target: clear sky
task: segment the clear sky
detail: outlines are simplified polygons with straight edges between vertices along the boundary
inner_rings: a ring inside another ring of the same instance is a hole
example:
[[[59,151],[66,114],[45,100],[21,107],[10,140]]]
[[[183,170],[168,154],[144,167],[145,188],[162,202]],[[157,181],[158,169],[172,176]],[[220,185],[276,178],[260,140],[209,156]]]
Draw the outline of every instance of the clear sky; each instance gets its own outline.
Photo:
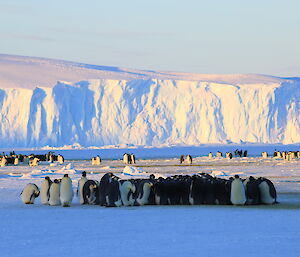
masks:
[[[96,0],[77,1],[59,0],[44,1],[38,0],[0,0],[0,53],[53,58],[103,65],[144,69],[206,73],[258,73],[282,76],[300,76],[300,0],[293,0],[254,0],[248,1],[236,0],[211,0],[207,1],[193,0],[178,1],[174,0],[112,0],[108,1]]]

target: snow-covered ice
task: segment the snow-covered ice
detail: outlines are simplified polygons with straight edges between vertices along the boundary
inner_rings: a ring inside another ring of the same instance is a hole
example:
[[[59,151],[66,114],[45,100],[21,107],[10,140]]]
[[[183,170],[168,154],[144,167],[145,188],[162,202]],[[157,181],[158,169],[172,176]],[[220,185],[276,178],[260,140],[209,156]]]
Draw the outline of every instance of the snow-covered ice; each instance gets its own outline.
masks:
[[[68,162],[62,165],[52,166],[45,162],[36,167],[22,166],[12,166],[0,167],[0,226],[1,236],[0,245],[0,257],[17,256],[160,256],[278,256],[300,256],[300,225],[299,221],[300,207],[300,160],[286,161],[280,159],[252,157],[246,158],[236,158],[229,160],[219,158],[195,157],[192,165],[180,165],[178,159],[163,159],[137,160],[137,164],[126,167],[121,160],[104,160],[99,167],[92,166],[90,161],[81,160]],[[38,197],[33,205],[24,205],[21,201],[19,195],[23,187],[28,183],[36,183],[39,187],[46,174],[52,179],[63,177],[63,171],[76,170],[68,174],[73,182],[74,193],[83,169],[87,172],[87,177],[99,180],[104,173],[112,172],[119,176],[123,174],[124,170],[135,175],[142,175],[155,173],[167,176],[175,174],[191,174],[199,172],[205,172],[224,177],[238,174],[242,177],[251,176],[266,176],[273,181],[278,192],[278,200],[280,204],[269,206],[175,206],[153,206],[108,208],[97,206],[83,206],[78,204],[78,200],[75,196],[71,208],[64,208],[60,206],[43,206]]]

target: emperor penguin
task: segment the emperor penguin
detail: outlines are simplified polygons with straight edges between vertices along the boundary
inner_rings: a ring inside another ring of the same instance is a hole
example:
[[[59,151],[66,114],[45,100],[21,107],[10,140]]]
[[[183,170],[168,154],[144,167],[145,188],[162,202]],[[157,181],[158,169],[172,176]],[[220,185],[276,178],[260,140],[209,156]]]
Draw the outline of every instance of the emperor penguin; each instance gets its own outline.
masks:
[[[262,177],[258,179],[259,186],[258,184],[258,186],[260,194],[260,200],[262,204],[273,204],[277,203],[277,197],[276,190],[272,182],[269,180],[265,178]]]
[[[93,205],[99,204],[99,193],[98,191],[99,185],[98,181],[92,180],[87,180],[84,185],[82,190],[82,194],[84,201],[83,205],[84,204],[88,204]]]
[[[73,195],[72,182],[70,178],[69,179],[68,174],[65,174],[61,181],[60,188],[60,200],[63,207],[69,207],[72,201]]]
[[[233,205],[244,205],[246,202],[246,196],[245,187],[242,181],[239,177],[238,175],[235,175],[233,180],[231,183],[231,193],[230,200]]]
[[[46,205],[49,204],[50,192],[50,187],[52,183],[51,179],[47,176],[46,176],[42,183],[41,188],[41,203]]]
[[[53,206],[57,205],[61,205],[60,196],[60,183],[58,179],[55,179],[51,185],[50,187],[49,194],[50,194],[49,201],[49,205]]]
[[[125,153],[123,156],[123,163],[126,164],[131,164],[131,156],[129,154]]]
[[[14,160],[14,165],[19,165],[19,158],[17,156]]]
[[[135,191],[136,193],[136,188],[134,184],[131,181],[127,180],[119,180],[119,187],[121,199],[124,206],[133,206],[135,201],[134,197]]]
[[[39,189],[36,184],[30,183],[28,184],[27,184],[21,193],[21,198],[24,204],[34,204],[35,198],[37,198],[38,197],[40,193]]]
[[[188,164],[192,164],[192,159],[191,155],[187,155],[186,158]]]
[[[259,183],[257,179],[256,179],[252,176],[251,176],[248,178],[243,182],[245,187],[246,193],[246,197],[247,199],[246,204],[249,205],[255,205],[260,203],[260,196]]]
[[[137,191],[136,196],[137,194],[136,201],[136,205],[142,206],[143,205],[154,204],[155,202],[153,190],[153,183],[149,180],[143,180],[138,184]]]
[[[59,153],[57,158],[59,163],[62,164],[64,163],[64,157],[61,155]]]
[[[131,163],[134,164],[136,163],[136,159],[134,154],[131,154]]]
[[[84,171],[83,170],[82,175],[81,179],[78,182],[77,192],[77,196],[79,199],[80,204],[84,204],[83,190],[84,184],[85,184],[87,180],[86,176],[86,172]]]

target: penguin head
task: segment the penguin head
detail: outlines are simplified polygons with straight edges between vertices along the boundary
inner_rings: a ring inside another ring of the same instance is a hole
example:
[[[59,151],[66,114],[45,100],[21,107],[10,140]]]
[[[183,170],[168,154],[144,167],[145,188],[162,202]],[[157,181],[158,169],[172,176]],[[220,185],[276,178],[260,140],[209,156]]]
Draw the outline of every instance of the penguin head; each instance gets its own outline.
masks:
[[[253,176],[250,176],[249,179],[249,181],[254,181],[255,180]]]
[[[45,180],[49,180],[48,181],[51,179],[49,178],[51,177],[47,176],[46,175]]]
[[[68,177],[68,174],[64,174],[64,177]]]
[[[236,179],[239,179],[239,175],[234,175],[235,180]]]
[[[60,183],[58,179],[54,179],[54,183],[58,183],[56,184]]]
[[[150,174],[149,179],[155,179],[155,175],[154,174]]]
[[[83,171],[82,173],[82,177],[86,177],[86,171]]]

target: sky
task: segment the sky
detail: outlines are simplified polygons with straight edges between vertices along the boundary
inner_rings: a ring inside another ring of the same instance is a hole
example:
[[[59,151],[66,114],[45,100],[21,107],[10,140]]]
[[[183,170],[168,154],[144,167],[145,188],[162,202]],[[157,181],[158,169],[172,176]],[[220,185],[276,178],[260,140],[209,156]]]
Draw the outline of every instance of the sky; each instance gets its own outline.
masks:
[[[82,1],[56,0],[49,1],[31,0],[0,0],[0,53],[52,58],[94,64],[142,69],[204,73],[256,73],[280,76],[300,76],[300,1],[255,0],[249,1],[217,1],[187,0],[183,1],[167,0],[129,0],[125,1],[113,0],[109,1],[95,0]]]

